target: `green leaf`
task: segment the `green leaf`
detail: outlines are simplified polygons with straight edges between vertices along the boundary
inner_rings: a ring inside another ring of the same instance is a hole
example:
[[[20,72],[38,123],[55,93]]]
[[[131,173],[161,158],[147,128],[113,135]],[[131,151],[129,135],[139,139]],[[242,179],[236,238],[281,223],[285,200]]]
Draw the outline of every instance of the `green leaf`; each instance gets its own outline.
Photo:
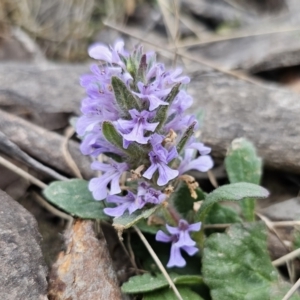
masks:
[[[175,207],[178,211],[180,213],[185,217],[189,214],[189,212],[193,211],[193,206],[196,201],[199,201],[204,199],[205,197],[205,193],[199,188],[196,189],[197,197],[198,195],[197,199],[192,198],[190,192],[186,183],[182,182],[176,190],[172,195],[171,201],[173,202]]]
[[[48,187],[44,189],[43,193],[48,200],[52,203],[66,212],[74,216],[79,217],[83,219],[94,219],[109,220],[108,216],[104,214],[103,210],[104,208],[103,201],[95,201],[91,193],[88,189],[88,182],[84,180],[80,179],[73,179],[68,181],[56,181],[51,183]]]
[[[161,105],[158,109],[156,114],[153,120],[152,121],[153,123],[158,122],[159,122],[158,126],[157,126],[155,131],[158,132],[162,127],[164,125],[167,118],[167,113],[169,108],[171,104],[178,94],[179,93],[180,83],[178,83],[173,87],[171,91],[168,95],[165,101],[166,102],[170,104],[168,105]]]
[[[156,234],[158,230],[162,230],[165,226],[159,225],[148,225],[146,219],[142,219],[136,223],[136,226],[142,231],[146,233],[155,234]]]
[[[161,205],[157,205],[153,207],[152,208],[141,211],[142,210],[135,211],[134,213],[130,214],[126,212],[121,216],[113,219],[113,226],[119,230],[123,230],[129,228],[139,221],[143,219],[143,218],[146,219],[156,212],[160,207],[161,209]]]
[[[141,57],[138,69],[137,70],[137,75],[133,77],[137,77],[135,78],[135,82],[140,82],[138,81],[145,82],[145,76],[147,68],[147,58],[146,54],[143,54]]]
[[[123,148],[123,139],[121,135],[117,131],[112,123],[108,121],[104,121],[102,124],[102,131],[105,138],[113,145],[121,150],[125,153],[132,157],[138,165],[139,160],[143,158],[144,157],[144,153],[142,149],[134,142],[130,144],[128,148],[126,149]]]
[[[151,293],[148,293],[144,295],[143,300],[178,300],[177,296],[174,293],[170,288],[166,289],[165,287],[165,289]],[[185,287],[179,287],[178,290],[180,294],[184,300],[203,300],[203,298],[194,292],[190,289]]]
[[[218,203],[215,203],[209,211],[205,219],[205,224],[216,224],[237,223],[241,223],[243,219],[241,219],[236,211],[229,207],[227,207]]]
[[[193,134],[194,132],[194,128],[197,123],[195,122],[193,122],[186,130],[183,135],[181,139],[177,145],[177,152],[180,153],[183,149],[185,145],[189,139]]]
[[[202,270],[204,282],[210,287],[212,300],[271,300],[281,300],[290,287],[289,284],[282,282],[276,268],[272,265],[267,248],[267,235],[265,226],[261,223],[250,223],[246,225],[238,224],[232,225],[227,233],[216,233],[211,235],[206,241],[203,253],[202,266]],[[300,299],[299,295],[294,295],[291,299],[296,300]]]
[[[158,289],[169,286],[169,284],[163,275],[164,274],[158,274],[156,277],[146,272],[146,274],[134,276],[130,278],[128,282],[124,283],[121,288],[124,293],[135,294],[151,292]],[[203,283],[202,277],[194,275],[180,275],[172,273],[171,272],[170,276],[175,285],[199,285]]]
[[[218,202],[227,200],[228,201],[237,201],[241,200],[245,198],[263,198],[268,197],[269,193],[266,189],[260,186],[250,183],[240,182],[242,183],[236,183],[222,186],[216,189],[212,192],[207,195],[200,208],[197,216],[197,220],[203,221],[206,215],[213,204]]]
[[[257,156],[255,147],[251,142],[243,138],[239,138],[234,140],[231,144],[225,159],[225,163],[226,169],[229,179],[231,183],[244,182],[259,184],[261,179],[262,173],[262,159]],[[240,203],[241,208],[244,216],[247,221],[255,221],[255,199],[249,199],[245,198]]]
[[[123,139],[122,137],[117,131],[112,123],[108,121],[104,121],[102,124],[102,130],[103,134],[107,141],[108,141],[116,147],[124,151],[123,144]]]
[[[134,96],[127,88],[125,84],[122,80],[117,77],[113,76],[112,79],[112,85],[114,92],[115,98],[119,106],[123,112],[127,112],[127,115],[130,109],[135,109],[139,110],[140,108],[138,102],[138,101]]]

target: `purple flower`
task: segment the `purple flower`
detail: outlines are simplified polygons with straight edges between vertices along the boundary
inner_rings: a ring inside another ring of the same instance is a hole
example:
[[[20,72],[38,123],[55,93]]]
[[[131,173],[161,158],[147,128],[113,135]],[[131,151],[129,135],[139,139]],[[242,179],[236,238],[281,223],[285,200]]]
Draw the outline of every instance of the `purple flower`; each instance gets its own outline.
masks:
[[[175,114],[174,112],[174,114],[170,116],[170,119],[168,123],[164,126],[164,130],[167,132],[171,131],[169,130],[171,129],[177,132],[177,133],[181,133],[185,131],[188,127],[192,125],[192,123],[196,122],[198,124],[198,123],[194,115],[188,115],[184,116],[179,114]],[[197,126],[197,125],[196,125],[195,130]]]
[[[143,182],[139,184],[138,189],[137,195],[138,195],[140,203],[146,203],[159,204],[163,202],[166,198],[166,194],[162,193],[162,192],[151,187],[148,183],[144,182]]]
[[[185,251],[189,255],[191,256],[198,252],[198,248],[194,246],[197,244],[191,238],[189,232],[194,231],[199,231],[201,227],[201,222],[195,223],[190,225],[184,220],[180,220],[178,226],[179,227],[173,227],[166,225],[168,232],[172,235],[166,235],[163,231],[159,230],[156,235],[156,240],[163,242],[172,242],[169,263],[168,261],[167,267],[175,267],[173,266],[181,267],[185,266],[186,262],[182,256],[181,249]]]
[[[105,214],[110,215],[108,216],[118,217],[122,216],[127,209],[130,215],[131,214],[138,209],[142,208],[144,205],[139,203],[137,200],[137,196],[132,193],[129,190],[127,195],[123,197],[121,196],[112,195],[107,197],[106,201],[109,203],[114,203],[119,205],[113,208],[105,208],[104,210]]]
[[[160,204],[167,196],[161,192],[156,190],[147,183],[143,182],[138,185],[138,191],[137,195],[136,195],[129,191],[127,195],[123,197],[114,195],[108,195],[106,201],[109,203],[114,203],[118,205],[113,208],[105,208],[104,211],[108,216],[118,217],[124,214],[127,209],[130,215],[135,211],[142,208],[147,204]]]
[[[175,83],[179,83],[186,84],[190,82],[190,78],[188,76],[184,76],[178,77],[182,72],[182,69],[180,68],[178,68],[172,72],[167,72],[163,74],[164,80],[165,85],[171,85]]]
[[[118,163],[111,160],[109,164],[101,163],[96,161],[91,164],[91,168],[94,170],[98,170],[104,172],[105,172],[101,177],[91,179],[89,183],[89,189],[93,194],[94,200],[102,200],[106,198],[108,194],[107,189],[108,184],[111,183],[110,190],[110,195],[117,194],[121,192],[119,181],[120,178],[123,173],[129,169],[127,163]]]
[[[127,120],[119,119],[117,122],[118,128],[122,133],[123,138],[127,141],[134,141],[141,144],[146,144],[150,138],[151,137],[145,137],[144,134],[145,131],[151,131],[153,132],[159,123],[160,122],[154,123],[149,123],[147,120],[153,116],[150,112],[144,110],[140,112],[135,109],[131,109],[133,110],[129,110],[129,113],[132,118],[132,120]]]
[[[144,172],[143,177],[148,178],[146,179],[151,179],[156,170],[158,170],[159,175],[157,183],[160,186],[166,185],[169,181],[177,177],[179,173],[177,170],[171,169],[168,165],[168,163],[178,156],[176,148],[172,147],[169,151],[161,145],[162,137],[157,134],[154,134],[151,139],[152,149],[149,154],[151,164],[148,169]]]
[[[108,142],[102,135],[101,129],[99,128],[94,128],[94,130],[85,135],[85,136],[82,142],[81,141],[80,149],[83,155],[89,155],[95,157],[102,153],[114,153],[120,156],[124,154],[117,148]]]
[[[142,82],[138,82],[137,87],[138,85],[139,93],[135,92],[132,93],[136,95],[140,98],[144,99],[149,101],[149,110],[152,111],[161,105],[169,105],[168,103],[163,101],[164,100],[160,99],[165,97],[170,93],[171,89],[171,88],[162,89],[158,88],[159,81],[154,81],[154,82],[148,85],[144,85]]]
[[[102,89],[99,90],[103,92],[110,90],[108,89],[111,79],[111,77],[114,76],[122,77],[122,68],[120,67],[100,67],[96,64],[92,64],[90,68],[92,74],[86,74],[81,76],[80,78],[80,82],[81,86],[87,88],[92,84],[100,84],[102,88]]]
[[[195,151],[192,149],[186,149],[184,152],[184,158],[181,162],[179,168],[179,173],[182,174],[190,170],[196,170],[202,172],[206,172],[212,168],[213,166],[213,161],[210,155],[202,155],[199,157],[195,159],[193,159],[195,155]]]
[[[184,111],[190,107],[192,105],[193,101],[192,97],[185,92],[184,90],[180,90],[178,94],[175,98],[170,107],[168,113],[169,116],[173,114],[177,114],[182,115]]]
[[[121,60],[120,55],[123,56],[128,56],[127,52],[124,49],[124,42],[122,41],[117,41],[114,46],[115,47],[110,47],[110,50],[106,45],[99,43],[93,44],[93,45],[89,47],[88,52],[90,57],[98,60],[102,60],[112,64],[112,63],[120,65],[121,67],[125,69],[125,65],[123,61]]]
[[[206,155],[210,153],[211,152],[211,148],[208,147],[203,144],[204,143],[196,142],[194,140],[194,138],[193,138],[189,140],[186,146],[186,148],[189,148],[198,150],[199,154],[202,155]]]
[[[165,69],[164,65],[160,63],[153,63],[151,67],[149,69],[146,75],[146,78],[147,82],[151,82],[151,79],[156,78],[160,78],[163,73],[164,73]],[[147,58],[147,64],[149,65],[151,64],[151,60],[155,59],[155,56],[148,55]]]

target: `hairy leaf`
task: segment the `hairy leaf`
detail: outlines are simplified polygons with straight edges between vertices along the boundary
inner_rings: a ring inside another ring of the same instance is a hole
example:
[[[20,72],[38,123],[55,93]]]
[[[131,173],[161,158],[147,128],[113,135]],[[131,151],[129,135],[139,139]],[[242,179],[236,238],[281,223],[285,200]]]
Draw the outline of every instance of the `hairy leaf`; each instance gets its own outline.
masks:
[[[205,219],[205,224],[216,224],[237,223],[241,223],[243,219],[241,219],[236,211],[229,207],[227,207],[218,203],[215,203],[209,211]]]
[[[80,179],[73,179],[68,181],[56,181],[51,183],[43,192],[45,196],[49,201],[57,206],[71,215],[85,219],[97,219],[108,220],[109,218],[103,211],[104,207],[103,205],[103,201],[98,201],[94,200],[92,195],[88,188],[88,182],[84,180]]]
[[[276,269],[271,263],[267,249],[267,237],[265,225],[261,223],[252,223],[245,225],[239,224],[235,224],[231,226],[227,233],[217,233],[213,234],[206,240],[203,255],[202,263],[203,265],[202,270],[204,282],[210,287],[212,300],[241,300],[245,299],[250,300],[281,300],[290,287],[288,283],[282,282]],[[299,295],[295,295],[290,299],[299,300]]]
[[[266,189],[260,186],[250,183],[240,182],[242,183],[236,183],[222,186],[214,190],[214,191],[207,195],[200,208],[197,215],[197,220],[203,221],[206,215],[213,204],[218,202],[227,200],[228,201],[237,201],[241,200],[245,198],[263,198],[268,197],[269,193]]]
[[[108,121],[104,121],[102,125],[102,130],[103,134],[107,141],[108,141],[116,147],[124,151],[123,144],[123,140],[122,136],[118,133],[116,129],[112,123]]]
[[[104,121],[102,124],[102,131],[104,136],[107,140],[108,141],[116,147],[123,151],[125,153],[132,157],[136,161],[143,158],[144,154],[143,150],[134,142],[130,144],[128,148],[126,149],[123,148],[123,139],[121,135],[118,132],[112,123],[108,121]]]
[[[117,77],[113,76],[112,79],[112,85],[114,92],[115,97],[117,102],[119,106],[123,112],[127,112],[131,109],[135,109],[140,110],[139,106],[138,101],[134,96],[128,89],[123,81]]]
[[[169,94],[166,99],[165,102],[169,103],[169,105],[161,105],[158,109],[156,114],[153,120],[152,121],[153,123],[158,122],[159,122],[158,126],[156,128],[156,132],[159,132],[160,128],[161,129],[165,122],[167,118],[167,114],[169,107],[178,94],[179,93],[180,83],[179,83],[174,86]]]
[[[133,294],[151,292],[158,289],[169,286],[169,284],[163,275],[164,274],[158,274],[156,277],[146,272],[146,274],[134,276],[130,278],[128,282],[124,283],[122,286],[122,291],[126,293]],[[170,276],[175,285],[198,285],[203,283],[201,276],[191,275],[180,275],[172,273],[171,272]]]
[[[158,210],[161,206],[162,205],[157,205],[153,207],[152,208],[141,211],[142,210],[135,211],[134,213],[130,214],[127,212],[126,212],[121,216],[113,219],[113,226],[119,229],[125,229],[129,228],[139,221],[143,219],[143,218],[146,219],[149,217]]]
[[[190,192],[186,183],[182,182],[173,194],[171,200],[173,201],[174,205],[180,214],[181,213],[185,218],[189,213],[191,211],[193,211],[193,206],[196,201],[199,201],[204,199],[205,197],[205,193],[199,188],[196,189],[197,197],[198,195],[197,199],[192,198]]]
[[[182,137],[177,146],[177,152],[180,153],[183,149],[185,145],[191,136],[193,135],[194,131],[194,127],[196,126],[197,122],[195,121],[187,128]]]
[[[136,226],[142,231],[146,233],[155,234],[156,234],[158,230],[161,230],[165,227],[161,225],[156,225],[154,224],[148,225],[147,220],[143,218],[144,219],[142,219],[136,223]]]
[[[231,183],[244,182],[259,184],[261,179],[262,173],[262,159],[257,156],[255,148],[253,144],[249,141],[243,138],[239,138],[234,140],[231,145],[226,156],[225,163],[226,169],[229,179]],[[247,221],[254,221],[255,217],[254,213],[255,211],[255,199],[249,199],[245,198],[240,203],[241,208],[244,216]]]
[[[170,288],[166,289],[165,287],[165,289],[153,292],[154,293],[148,293],[144,295],[143,300],[178,300],[177,296],[174,293]],[[178,290],[183,300],[202,300],[204,299],[190,289],[185,287],[179,287]]]

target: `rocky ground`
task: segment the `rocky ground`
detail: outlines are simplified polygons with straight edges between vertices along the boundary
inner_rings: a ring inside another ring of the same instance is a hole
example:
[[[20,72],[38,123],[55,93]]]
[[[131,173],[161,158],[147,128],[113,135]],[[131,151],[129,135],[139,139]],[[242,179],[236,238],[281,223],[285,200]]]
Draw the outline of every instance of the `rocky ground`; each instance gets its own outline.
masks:
[[[253,142],[264,161],[265,171],[262,185],[271,190],[270,198],[259,204],[258,211],[273,221],[299,221],[300,215],[299,193],[300,181],[300,93],[300,5],[297,0],[275,1],[237,1],[183,0],[174,8],[170,1],[121,1],[90,1],[76,18],[76,1],[66,0],[49,6],[47,1],[42,1],[38,10],[36,1],[19,1],[29,8],[26,16],[19,14],[25,9],[5,1],[0,1],[0,87],[0,269],[0,299],[96,299],[93,293],[101,283],[106,286],[101,299],[120,299],[119,283],[125,281],[132,273],[132,265],[117,237],[107,224],[103,229],[104,235],[89,222],[71,224],[70,217],[50,206],[43,198],[40,188],[52,181],[75,177],[91,178],[90,161],[79,153],[79,141],[71,128],[72,118],[79,114],[84,91],[78,84],[79,76],[87,72],[90,65],[84,50],[93,40],[112,44],[115,38],[122,37],[130,48],[141,40],[147,49],[157,50],[164,63],[181,65],[191,78],[189,90],[195,101],[193,110],[203,110],[202,141],[212,147],[216,166],[212,172],[219,183],[228,182],[222,162],[227,149],[233,139],[244,136]],[[296,222],[294,226],[278,228],[274,234],[270,232],[269,247],[272,258],[275,259],[291,251],[292,229],[299,230]],[[212,189],[211,178],[204,174],[198,181],[208,190]],[[80,284],[91,281],[91,290],[83,298]],[[294,278],[300,273],[299,261],[293,263]],[[91,269],[89,279],[83,276],[82,267]],[[85,247],[90,251],[87,259],[79,255]],[[81,241],[85,231],[90,232],[90,239]],[[28,175],[21,173],[12,166],[17,166]],[[28,174],[40,181],[35,183]],[[106,4],[106,10],[98,9]]]

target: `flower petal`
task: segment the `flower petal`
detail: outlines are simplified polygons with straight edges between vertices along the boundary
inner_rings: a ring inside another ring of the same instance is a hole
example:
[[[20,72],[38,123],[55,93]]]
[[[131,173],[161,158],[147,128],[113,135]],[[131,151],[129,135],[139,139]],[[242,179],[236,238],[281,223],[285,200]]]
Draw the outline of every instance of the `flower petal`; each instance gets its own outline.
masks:
[[[121,192],[120,183],[119,185],[120,174],[116,174],[112,180],[111,182],[110,191],[110,195],[119,194]]]
[[[173,227],[167,224],[166,223],[166,227],[169,233],[173,235],[178,234],[180,233],[180,229],[179,231],[178,227]]]
[[[106,199],[107,202],[110,203],[114,203],[121,204],[125,202],[126,202],[126,197],[128,196],[122,197],[124,196],[108,195]]]
[[[188,255],[192,256],[200,250],[196,247],[192,246],[182,246],[181,249],[183,249]]]
[[[90,180],[89,185],[89,189],[92,193],[95,200],[104,200],[107,196],[107,184],[108,184],[107,180],[105,180],[103,181],[101,177],[99,178],[94,178]]]
[[[110,50],[104,45],[100,43],[96,43],[88,48],[88,53],[90,57],[99,60],[103,60],[110,63],[112,62],[112,54]]]
[[[195,246],[196,244],[196,242],[192,240],[188,232],[189,231],[180,231],[179,236],[179,238],[177,242],[176,241],[176,245],[179,247],[186,246]]]
[[[190,148],[197,149],[201,155],[206,155],[210,153],[211,152],[211,148],[210,148],[206,146],[202,143],[196,142],[193,143],[189,145]]]
[[[169,103],[163,101],[156,97],[157,96],[152,95],[148,95],[148,97],[147,97],[149,101],[149,110],[152,111],[161,105],[169,105]]]
[[[113,208],[106,208],[103,210],[105,214],[106,214],[113,217],[118,217],[122,216],[130,204],[128,203],[124,203],[121,205],[117,206]]]
[[[184,267],[186,264],[186,262],[182,256],[180,250],[181,249],[174,244],[172,244],[171,248],[170,257],[169,261],[167,265],[168,268],[176,266],[179,267]]]
[[[156,241],[165,242],[165,243],[170,242],[171,242],[171,236],[168,235],[161,230],[159,230],[156,234],[156,238],[155,236]]]
[[[151,164],[149,168],[143,173],[143,177],[148,178],[146,179],[151,179],[156,170],[157,170],[158,167],[159,166],[155,164]]]
[[[188,227],[188,231],[196,231],[196,232],[200,230],[202,222],[201,224],[201,222],[197,222],[197,223],[190,224]]]
[[[110,171],[111,171],[112,168],[110,164],[102,163],[98,161],[94,161],[93,163],[92,161],[91,168],[92,170],[96,170],[105,172]]]
[[[162,164],[158,164],[159,175],[157,183],[160,186],[166,185],[169,181],[177,177],[179,173],[177,170],[174,170],[169,167],[166,165]]]

